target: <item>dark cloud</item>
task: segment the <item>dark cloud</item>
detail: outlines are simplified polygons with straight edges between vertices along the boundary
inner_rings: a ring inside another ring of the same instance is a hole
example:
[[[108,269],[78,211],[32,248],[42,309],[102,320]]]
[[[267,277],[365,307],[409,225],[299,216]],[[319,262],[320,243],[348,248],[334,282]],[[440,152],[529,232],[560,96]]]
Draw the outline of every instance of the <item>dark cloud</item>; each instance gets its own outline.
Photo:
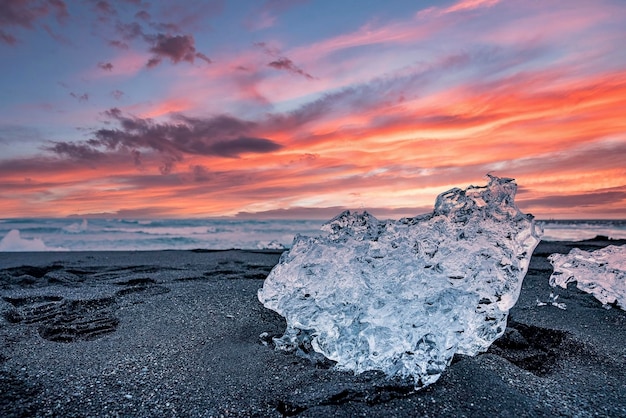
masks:
[[[98,68],[99,68],[106,71],[110,71],[109,72],[113,70],[113,64],[109,62],[100,62],[97,64]]]
[[[171,173],[176,163],[182,161],[185,155],[199,155],[235,158],[247,153],[268,153],[281,149],[281,145],[269,139],[253,135],[257,127],[255,123],[224,115],[208,118],[191,118],[180,115],[176,116],[170,123],[157,123],[151,120],[124,115],[119,109],[113,108],[103,113],[120,126],[114,129],[100,129],[94,132],[92,138],[81,144],[58,142],[45,149],[61,156],[77,159],[93,160],[105,153],[129,152],[137,166],[142,164],[142,151],[162,156],[160,171],[164,174]]]
[[[103,22],[108,22],[110,18],[117,16],[117,13],[113,6],[108,2],[103,0],[100,0],[95,3],[94,7],[99,17],[98,19]]]
[[[75,45],[71,39],[64,36],[59,33],[55,32],[48,24],[42,24],[42,26],[51,38],[60,43],[70,46],[75,47]]]
[[[143,9],[136,12],[134,16],[136,20],[132,22],[116,21],[115,28],[118,39],[109,40],[109,45],[122,49],[128,49],[131,42],[138,40],[148,45],[148,50],[153,54],[145,65],[149,68],[156,67],[166,59],[175,64],[182,62],[194,63],[197,58],[211,64],[210,57],[196,49],[194,36],[183,33],[183,29],[203,16],[207,10],[212,10],[221,3],[213,1],[208,1],[191,12],[186,8],[173,3],[167,7],[168,17],[177,21],[153,21],[150,13]],[[109,9],[104,7],[105,11]]]
[[[315,79],[312,75],[306,72],[295,64],[293,61],[286,57],[281,55],[280,50],[267,44],[266,42],[256,42],[252,45],[262,50],[266,54],[270,56],[276,58],[267,64],[270,67],[279,70],[287,71],[295,74],[303,76],[309,79]]]
[[[12,34],[6,31],[9,27],[19,27],[28,29],[32,29],[36,21],[49,15],[54,15],[59,23],[63,23],[68,16],[69,16],[65,2],[61,0],[2,0],[0,3],[0,40],[5,43],[12,45],[17,43],[17,38]]]
[[[151,206],[147,207],[134,209],[120,209],[113,212],[105,212],[83,213],[72,215],[68,215],[68,218],[95,219],[107,219],[114,218],[133,219],[164,218],[170,216],[176,208],[162,206]]]
[[[212,64],[212,60],[204,54],[199,52],[197,52],[195,56],[200,59],[201,59],[210,64],[211,62]]]
[[[280,54],[280,50],[274,47],[272,47],[265,42],[254,42],[253,45],[254,46],[261,49],[264,52],[268,55],[275,57],[279,55]]]
[[[51,151],[55,153],[69,158],[74,160],[87,161],[96,161],[103,158],[105,154],[87,145],[70,143],[68,142],[55,142],[52,146],[43,147],[44,150]]]
[[[3,0],[0,4],[0,25],[7,26],[11,25],[20,26],[27,28],[32,28],[33,23],[38,19],[53,13],[60,22],[68,17],[67,7],[63,0]]]
[[[244,153],[267,153],[281,149],[280,145],[268,139],[262,138],[244,137],[240,137],[232,140],[220,141],[211,145],[208,150],[210,154],[226,157],[235,158]]]
[[[314,79],[314,77],[297,66],[289,59],[285,57],[281,57],[267,64],[269,66],[278,70],[283,70],[306,77],[308,79]]]
[[[142,26],[138,22],[134,22],[128,23],[116,22],[116,29],[117,33],[124,41],[128,41],[144,37],[144,32]],[[114,40],[109,43],[115,42]]]
[[[191,167],[192,178],[194,182],[204,182],[212,180],[213,176],[211,172],[205,167],[200,165],[195,165]]]
[[[118,89],[111,91],[111,96],[115,98],[116,100],[120,100],[124,95],[124,93],[120,90],[116,90]]]
[[[196,51],[194,38],[189,35],[168,35],[160,33],[156,35],[147,37],[152,43],[150,50],[154,55],[147,63],[147,67],[151,68],[156,66],[161,63],[163,59],[168,59],[175,64],[184,61],[192,63],[197,57],[210,63],[210,59],[203,54]]]
[[[70,92],[70,96],[76,99],[80,102],[85,102],[89,100],[89,96],[88,93],[86,93],[80,94],[80,95],[73,92]]]
[[[148,12],[144,10],[140,10],[133,16],[137,19],[142,20],[147,22],[150,21],[151,17],[151,16]]]
[[[176,33],[180,33],[181,29],[179,25],[171,22],[150,22],[149,24],[151,28],[152,28],[158,32],[164,32],[169,34]]]
[[[626,185],[623,190],[596,191],[596,192],[566,195],[551,195],[533,199],[527,199],[520,202],[520,206],[547,208],[568,209],[579,207],[591,207],[611,204],[622,203],[626,201]]]
[[[295,207],[287,209],[279,209],[256,212],[240,212],[235,215],[236,218],[245,219],[330,219],[347,209],[342,206],[335,206],[331,207],[320,208],[310,207]]]
[[[366,211],[382,220],[391,218],[396,219],[403,217],[412,217],[420,214],[432,212],[433,208],[431,207],[390,208],[350,208],[342,206],[334,206],[321,208],[311,207],[294,207],[286,209],[279,209],[257,212],[240,212],[235,215],[236,218],[245,219],[310,219],[329,220],[346,210]]]
[[[150,45],[149,50],[153,55],[148,61],[146,65],[149,69],[158,66],[164,59],[176,64],[180,62],[185,62],[194,63],[196,58],[211,64],[211,60],[204,54],[196,50],[194,37],[190,35],[173,35],[172,32],[179,32],[178,26],[174,24],[164,23],[155,24],[151,23],[150,25],[166,33],[146,34],[142,26],[138,22],[126,23],[118,22],[116,26],[117,32],[121,39],[108,41],[110,45],[121,49],[129,49],[129,42],[138,39],[142,40]]]
[[[124,49],[125,50],[129,48],[129,45],[125,42],[118,40],[111,40],[107,43],[112,46],[120,49]]]

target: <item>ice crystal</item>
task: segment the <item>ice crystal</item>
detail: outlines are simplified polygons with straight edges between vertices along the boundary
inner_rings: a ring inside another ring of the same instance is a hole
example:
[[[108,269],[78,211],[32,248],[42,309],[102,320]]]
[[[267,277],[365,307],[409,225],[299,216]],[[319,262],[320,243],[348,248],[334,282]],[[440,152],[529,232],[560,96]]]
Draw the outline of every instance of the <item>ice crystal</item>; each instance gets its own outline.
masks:
[[[508,312],[517,300],[532,252],[540,240],[532,216],[522,214],[513,202],[517,186],[513,180],[490,176],[489,185],[480,187],[471,186],[464,190],[456,188],[439,195],[432,213],[412,218],[382,221],[367,213],[344,212],[323,226],[327,234],[313,237],[296,236],[290,251],[284,253],[259,291],[259,301],[286,318],[287,328],[283,337],[274,340],[278,349],[307,351],[306,346],[336,362],[336,368],[359,373],[370,370],[381,370],[389,376],[411,377],[418,388],[435,382],[456,353],[474,355],[487,349],[505,330]]]

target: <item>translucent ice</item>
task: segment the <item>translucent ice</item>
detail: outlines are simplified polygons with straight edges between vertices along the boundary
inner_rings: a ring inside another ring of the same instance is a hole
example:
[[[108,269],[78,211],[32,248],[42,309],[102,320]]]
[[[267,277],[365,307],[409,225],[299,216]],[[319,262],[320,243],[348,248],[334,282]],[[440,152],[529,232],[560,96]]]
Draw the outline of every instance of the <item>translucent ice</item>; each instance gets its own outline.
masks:
[[[589,252],[576,248],[572,249],[568,255],[558,254],[552,254],[549,258],[554,270],[550,278],[550,285],[566,288],[568,283],[576,282],[579,289],[591,294],[604,304],[617,303],[621,308],[626,310],[626,246],[616,246],[612,245],[595,251]]]
[[[490,177],[489,185],[483,187],[455,188],[440,195],[431,214],[394,221],[380,221],[367,213],[344,212],[324,225],[327,235],[314,237],[296,236],[290,251],[285,253],[267,278],[258,296],[264,305],[285,317],[288,326],[283,337],[275,340],[277,348],[306,351],[307,347],[336,362],[336,368],[357,373],[378,369],[388,375],[413,378],[416,388],[435,382],[456,353],[474,355],[487,349],[505,330],[508,311],[516,302],[533,250],[540,240],[532,216],[522,214],[514,204],[516,185],[513,179]]]

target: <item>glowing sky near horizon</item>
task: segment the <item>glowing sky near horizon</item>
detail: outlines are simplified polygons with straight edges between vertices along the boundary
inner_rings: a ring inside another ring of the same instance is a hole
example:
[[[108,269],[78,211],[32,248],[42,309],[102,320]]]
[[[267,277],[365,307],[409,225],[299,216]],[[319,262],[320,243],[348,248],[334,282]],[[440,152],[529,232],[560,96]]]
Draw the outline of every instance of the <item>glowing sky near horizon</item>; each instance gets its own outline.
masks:
[[[486,184],[485,173],[515,178],[519,186],[517,201],[521,209],[541,218],[626,218],[626,3],[622,0],[485,0],[417,1],[211,0],[177,2],[141,0],[99,1],[41,0],[4,0],[0,6],[0,218],[110,215],[131,218],[241,216],[308,218],[333,216],[343,208],[367,209],[381,218],[417,215],[431,210],[436,195],[450,188]]]

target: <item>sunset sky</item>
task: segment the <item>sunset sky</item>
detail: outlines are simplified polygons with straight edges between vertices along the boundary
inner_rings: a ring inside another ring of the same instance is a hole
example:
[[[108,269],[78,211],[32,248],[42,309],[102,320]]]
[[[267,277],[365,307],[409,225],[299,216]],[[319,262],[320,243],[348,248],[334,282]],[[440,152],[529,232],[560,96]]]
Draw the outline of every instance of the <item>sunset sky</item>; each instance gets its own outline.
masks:
[[[138,218],[243,216],[253,217],[330,218],[344,208],[367,209],[380,218],[410,216],[431,211],[436,196],[450,188],[486,184],[486,173],[515,178],[519,186],[517,201],[521,209],[543,219],[626,218],[626,2],[622,0],[466,0],[455,1],[375,0],[242,0],[164,1],[2,0],[0,10],[0,218],[25,217],[103,216]]]

